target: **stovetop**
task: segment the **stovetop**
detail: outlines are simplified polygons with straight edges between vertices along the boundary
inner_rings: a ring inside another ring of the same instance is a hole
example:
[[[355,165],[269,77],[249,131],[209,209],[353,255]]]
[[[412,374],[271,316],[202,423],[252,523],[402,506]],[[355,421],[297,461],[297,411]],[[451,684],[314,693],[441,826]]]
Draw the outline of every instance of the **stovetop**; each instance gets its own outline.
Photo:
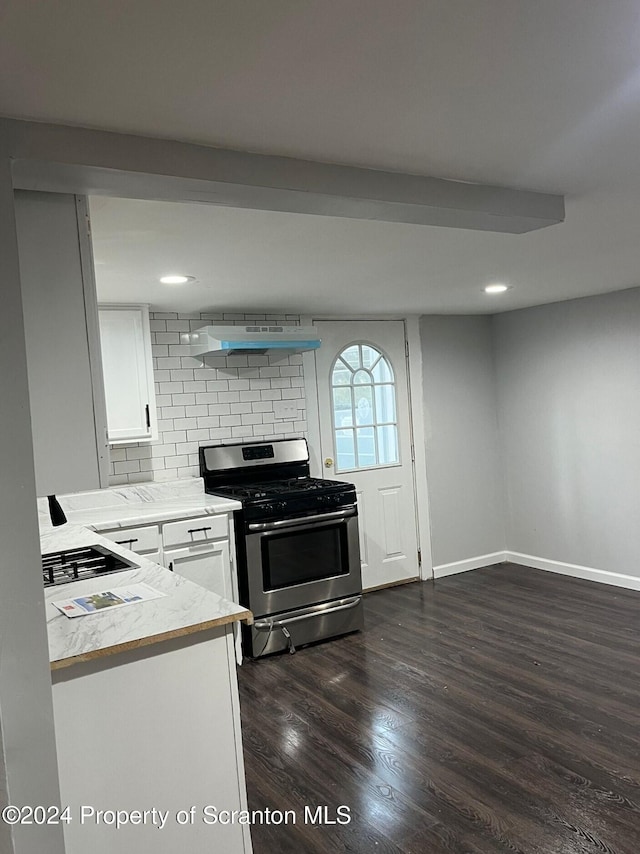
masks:
[[[298,514],[316,514],[352,505],[356,502],[355,487],[350,483],[311,477],[310,472],[308,447],[305,439],[275,440],[271,442],[241,443],[200,447],[200,469],[207,493],[242,501],[242,513],[245,520],[281,518]]]
[[[42,556],[43,581],[45,587],[60,585],[76,581],[136,568],[136,564],[132,563],[101,546],[70,549],[60,552],[46,554]]]
[[[259,482],[248,484],[224,484],[216,487],[214,492],[243,501],[251,501],[280,496],[291,498],[312,492],[317,493],[327,493],[345,489],[352,486],[344,482],[308,477]]]

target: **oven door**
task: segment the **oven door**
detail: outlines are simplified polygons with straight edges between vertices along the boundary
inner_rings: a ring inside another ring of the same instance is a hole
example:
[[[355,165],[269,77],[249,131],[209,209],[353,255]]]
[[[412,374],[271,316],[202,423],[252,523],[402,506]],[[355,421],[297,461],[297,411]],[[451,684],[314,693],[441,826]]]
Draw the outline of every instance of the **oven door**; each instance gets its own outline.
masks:
[[[256,617],[275,614],[360,593],[362,589],[359,546],[357,507],[352,506],[326,513],[267,522],[248,523],[246,534],[246,546],[249,601],[248,606]]]

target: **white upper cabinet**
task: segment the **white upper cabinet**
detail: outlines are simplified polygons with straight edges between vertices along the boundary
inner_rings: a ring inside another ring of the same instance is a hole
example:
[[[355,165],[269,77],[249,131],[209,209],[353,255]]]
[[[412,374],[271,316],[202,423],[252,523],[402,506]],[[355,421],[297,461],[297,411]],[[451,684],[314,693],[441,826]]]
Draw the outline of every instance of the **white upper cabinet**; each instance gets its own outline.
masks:
[[[108,437],[110,444],[129,442],[151,441],[157,438],[157,427],[153,370],[150,339],[148,307],[143,305],[103,305],[98,308],[107,415]]]

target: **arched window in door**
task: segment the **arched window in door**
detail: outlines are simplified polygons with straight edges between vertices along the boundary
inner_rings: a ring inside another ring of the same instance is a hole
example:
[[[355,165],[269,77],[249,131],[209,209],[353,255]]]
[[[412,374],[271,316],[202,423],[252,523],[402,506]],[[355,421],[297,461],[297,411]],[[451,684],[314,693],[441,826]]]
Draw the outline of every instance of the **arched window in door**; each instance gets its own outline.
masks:
[[[348,345],[336,358],[331,373],[335,459],[335,472],[369,468],[398,464],[399,458],[395,380],[391,363],[385,355],[368,343],[360,342]]]

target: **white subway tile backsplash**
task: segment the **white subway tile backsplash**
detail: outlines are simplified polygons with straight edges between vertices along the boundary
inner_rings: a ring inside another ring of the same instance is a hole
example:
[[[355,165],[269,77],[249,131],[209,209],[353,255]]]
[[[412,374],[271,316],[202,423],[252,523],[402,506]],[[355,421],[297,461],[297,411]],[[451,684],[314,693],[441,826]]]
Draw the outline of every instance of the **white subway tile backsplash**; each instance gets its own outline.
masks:
[[[177,455],[189,455],[197,452],[198,446],[197,442],[184,442],[176,445]]]
[[[209,428],[203,429],[197,428],[199,429],[189,430],[187,432],[187,440],[199,442],[205,445],[209,438],[211,432]]]
[[[297,399],[303,396],[303,388],[283,388],[281,391],[283,400],[288,399]]]
[[[207,428],[216,427],[220,426],[220,416],[216,415],[208,415],[208,416],[197,417],[197,424],[198,428]]]
[[[186,368],[179,368],[171,371],[171,381],[192,381],[194,378],[194,370]]]
[[[262,424],[262,415],[259,413],[252,413],[250,414],[243,414],[241,417],[241,425],[253,425]]]
[[[159,470],[154,472],[154,480],[161,482],[174,480],[178,477],[175,469],[167,469],[165,470]]]
[[[163,443],[169,443],[186,442],[186,431],[177,430],[163,434]]]
[[[269,363],[269,358],[265,355],[249,355],[248,358],[248,366],[267,366]]]
[[[181,356],[180,359],[182,368],[188,368],[193,370],[202,368],[202,363],[201,359],[190,356]]]
[[[179,369],[181,366],[181,361],[179,357],[171,357],[167,356],[158,358],[157,363],[157,367],[160,369]]]
[[[147,458],[151,457],[151,445],[141,445],[139,446],[126,447],[126,459],[131,460]]]
[[[178,478],[195,477],[199,476],[199,468],[197,464],[196,464],[181,468],[177,470],[176,474]]]
[[[186,418],[173,419],[173,430],[183,430],[195,428],[197,427],[197,419],[194,417],[184,417]]]
[[[182,418],[186,416],[185,410],[185,406],[162,406],[160,414],[163,419],[170,418]]]
[[[179,456],[165,457],[165,469],[177,468],[183,466],[188,466],[188,455],[181,455]]]
[[[216,441],[222,441],[226,439],[231,438],[231,427],[221,427],[210,430],[210,440],[215,442]]]
[[[186,334],[208,323],[232,324],[265,323],[271,325],[297,325],[300,319],[295,315],[280,315],[225,313],[180,314],[173,312],[152,312],[150,316],[151,340],[155,374],[159,442],[111,447],[110,483],[114,485],[153,479],[163,481],[199,475],[198,447],[205,444],[248,439],[254,441],[263,438],[274,439],[305,434],[307,429],[302,355],[209,355],[203,358],[192,357]],[[290,400],[299,415],[295,421],[275,418],[273,401]]]
[[[251,402],[244,403],[242,402],[230,404],[230,413],[235,414],[252,413],[252,407]]]
[[[248,426],[239,426],[232,428],[232,437],[234,438],[253,437],[254,435],[252,427]]]
[[[205,404],[196,404],[195,406],[186,406],[186,414],[187,418],[203,415],[209,414],[208,410],[208,406]]]
[[[190,326],[188,320],[166,320],[166,327],[167,331],[182,332],[190,332]]]
[[[124,474],[136,472],[140,472],[140,464],[139,460],[129,460],[122,462],[114,462],[114,473],[118,475],[119,474]]]
[[[196,397],[194,393],[181,393],[177,394],[172,394],[172,406],[181,406],[194,405],[196,402]]]
[[[152,457],[155,458],[173,456],[175,456],[176,452],[175,444],[164,443],[162,444],[156,444],[151,446],[152,450]]]
[[[163,395],[178,393],[183,393],[183,382],[159,382],[159,393]]]
[[[240,415],[225,415],[220,417],[220,427],[231,426],[241,426],[241,419]]]

